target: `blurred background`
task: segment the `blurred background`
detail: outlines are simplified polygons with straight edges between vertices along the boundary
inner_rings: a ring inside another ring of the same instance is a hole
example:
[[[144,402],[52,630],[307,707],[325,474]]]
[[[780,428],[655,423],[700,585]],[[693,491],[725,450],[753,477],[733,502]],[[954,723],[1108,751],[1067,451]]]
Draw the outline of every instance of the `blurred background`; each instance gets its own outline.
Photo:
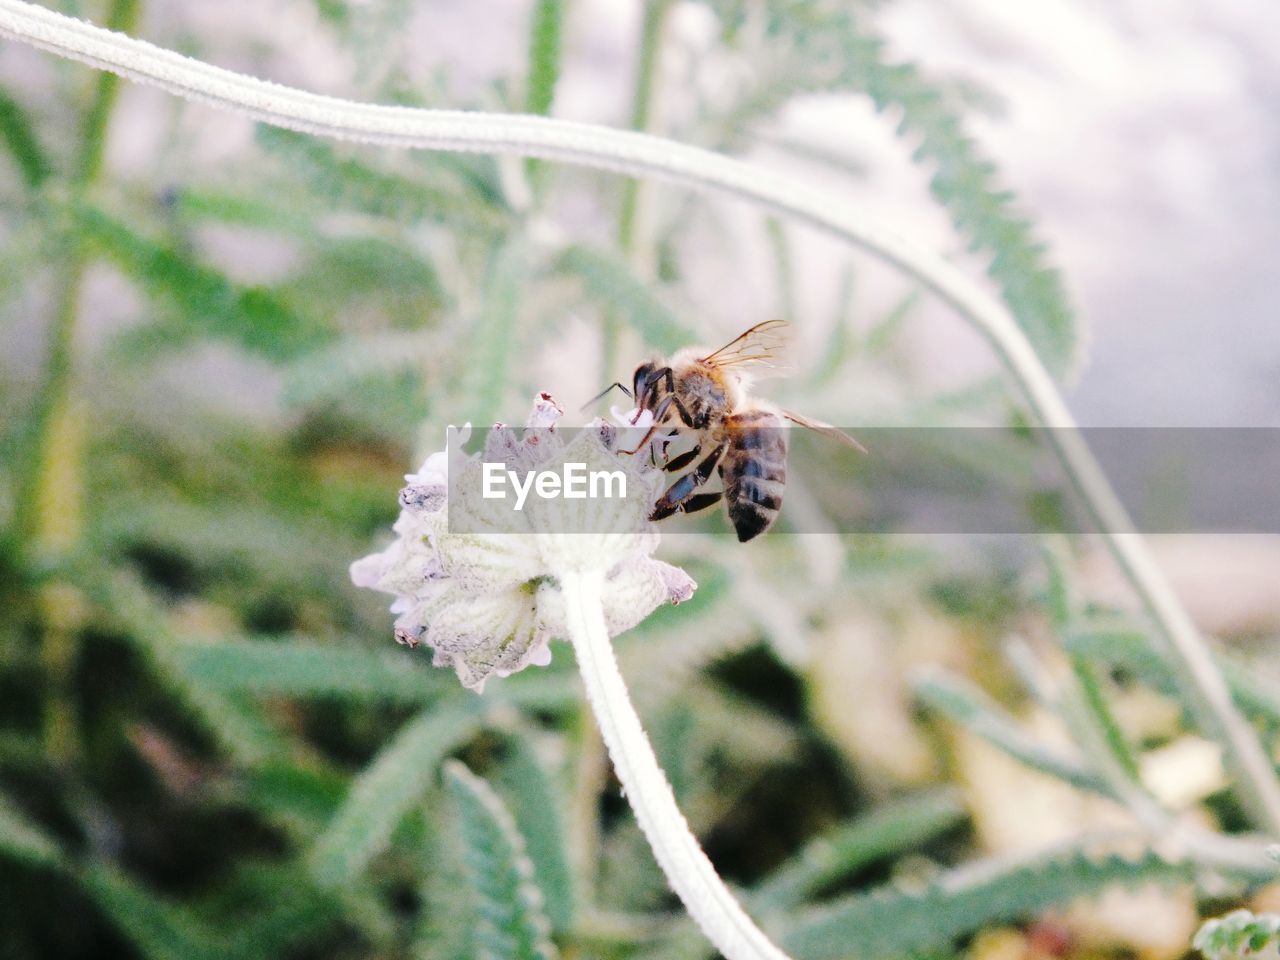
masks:
[[[971,489],[1016,466],[1022,414],[983,342],[891,268],[742,204],[555,164],[341,146],[265,127],[6,42],[0,56],[0,901],[5,957],[526,957],[513,944],[580,957],[707,957],[705,943],[680,913],[624,804],[580,695],[570,652],[474,696],[420,652],[395,647],[383,599],[350,586],[346,565],[388,542],[399,486],[454,422],[519,421],[538,389],[573,409],[651,354],[723,340],[773,315],[793,322],[797,376],[763,390],[801,411],[846,426],[1008,427],[1004,442],[938,457],[947,482]],[[229,68],[317,92],[382,103],[541,114],[654,132],[798,175],[958,262],[1006,302],[1088,426],[1275,426],[1280,419],[1279,273],[1279,9],[1268,3],[735,0],[267,0],[89,0],[49,5]],[[1099,843],[1139,826],[1103,781],[1074,704],[1087,703],[1140,784],[1175,818],[1226,835],[1250,826],[1210,741],[1194,732],[1139,608],[1090,539],[794,535],[822,522],[811,489],[833,479],[796,476],[776,535],[740,548],[719,515],[701,519],[660,553],[699,579],[697,597],[618,640],[624,671],[692,827],[752,911],[798,957],[1184,955],[1199,918],[1241,901],[1259,880]],[[1216,638],[1241,704],[1273,749],[1280,718],[1272,660],[1280,621],[1275,537],[1158,537],[1154,547],[1199,624]],[[871,466],[847,494],[870,528],[889,527]],[[1058,490],[1025,503],[1049,528]],[[439,775],[450,756],[480,776]]]

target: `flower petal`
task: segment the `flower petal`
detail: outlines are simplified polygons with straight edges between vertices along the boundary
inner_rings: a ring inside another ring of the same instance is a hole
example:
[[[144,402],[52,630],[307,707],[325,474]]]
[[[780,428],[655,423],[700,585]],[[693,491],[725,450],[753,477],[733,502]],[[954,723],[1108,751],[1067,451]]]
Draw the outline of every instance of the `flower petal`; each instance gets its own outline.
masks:
[[[479,690],[489,677],[500,671],[509,674],[521,669],[539,656],[548,638],[535,621],[531,594],[518,590],[481,596],[462,596],[435,612],[428,625],[424,639],[438,653],[437,661],[447,657],[465,687]]]

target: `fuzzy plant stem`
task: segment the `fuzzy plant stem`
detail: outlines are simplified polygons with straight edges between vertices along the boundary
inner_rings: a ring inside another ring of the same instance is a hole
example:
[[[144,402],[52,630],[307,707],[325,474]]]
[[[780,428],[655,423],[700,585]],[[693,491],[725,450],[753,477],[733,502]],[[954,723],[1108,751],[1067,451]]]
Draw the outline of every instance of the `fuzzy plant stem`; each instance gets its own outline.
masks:
[[[589,701],[623,789],[658,862],[686,909],[715,947],[729,960],[786,960],[786,955],[769,941],[748,916],[724,884],[688,827],[631,701],[614,655],[601,604],[604,574],[600,571],[564,574],[560,578],[566,606],[567,625]]]
[[[1117,562],[1150,613],[1168,649],[1181,689],[1202,732],[1218,741],[1252,821],[1280,838],[1280,783],[1261,744],[1237,710],[1207,648],[1090,452],[1054,383],[1010,314],[976,282],[943,258],[880,227],[855,205],[784,175],[708,151],[644,134],[546,118],[370,105],[300,91],[222,69],[18,0],[0,0],[0,34],[194,100],[232,110],[255,120],[316,135],[386,146],[535,157],[661,180],[743,198],[767,210],[826,231],[900,268],[952,307],[988,341],[1041,424],[1065,472]]]

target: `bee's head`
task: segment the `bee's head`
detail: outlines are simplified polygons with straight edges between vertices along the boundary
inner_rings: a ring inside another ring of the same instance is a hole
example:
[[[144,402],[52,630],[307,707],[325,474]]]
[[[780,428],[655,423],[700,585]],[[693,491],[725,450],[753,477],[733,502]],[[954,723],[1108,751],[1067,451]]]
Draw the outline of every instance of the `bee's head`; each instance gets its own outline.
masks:
[[[658,368],[658,364],[650,360],[637,366],[633,378],[633,394],[637,409],[652,408],[656,402],[656,394],[651,383],[654,374]]]

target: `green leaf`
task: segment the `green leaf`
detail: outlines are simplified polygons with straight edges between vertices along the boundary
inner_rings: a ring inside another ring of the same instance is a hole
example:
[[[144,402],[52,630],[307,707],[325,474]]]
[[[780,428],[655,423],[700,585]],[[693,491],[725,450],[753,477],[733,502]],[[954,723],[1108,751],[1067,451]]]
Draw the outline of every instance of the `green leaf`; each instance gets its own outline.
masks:
[[[258,145],[285,161],[291,177],[304,176],[311,190],[325,201],[325,207],[342,206],[373,216],[407,224],[425,220],[465,227],[471,233],[491,233],[505,226],[505,219],[473,181],[443,184],[430,183],[376,169],[353,157],[341,155],[338,150],[314,137],[260,124],[255,132]],[[431,169],[437,173],[450,169],[450,159],[433,160]]]
[[[1042,550],[1048,576],[1044,600],[1050,621],[1057,630],[1061,631],[1074,620],[1080,606],[1069,571],[1070,558],[1065,542],[1059,538],[1052,538],[1045,543]]]
[[[978,862],[946,873],[918,893],[889,889],[848,897],[796,915],[782,936],[783,946],[798,960],[877,960],[950,947],[959,938],[991,924],[1019,921],[1081,898],[1097,896],[1116,886],[1134,888],[1156,883],[1166,885],[1192,883],[1197,869],[1192,863],[1173,863],[1150,851],[1133,860],[1113,854],[1096,856],[1077,848],[1015,860]]]
[[[47,156],[35,133],[35,127],[24,108],[5,91],[0,90],[0,137],[11,154],[25,184],[30,188],[39,187],[53,171]]]
[[[182,644],[169,628],[160,606],[137,579],[123,573],[113,573],[90,567],[72,567],[65,572],[124,628],[127,637],[148,660],[156,672],[218,739],[224,748],[241,764],[252,766],[288,752],[282,737],[275,731],[251,702],[234,694],[226,694],[194,682],[183,670],[177,654]]]
[[[1196,934],[1192,945],[1208,960],[1248,960],[1280,941],[1280,915],[1267,913],[1257,914],[1241,908],[1222,917],[1207,921]]]
[[[442,362],[439,339],[415,330],[382,332],[341,338],[329,345],[303,355],[286,367],[281,401],[291,408],[312,408],[330,404],[345,418],[367,427],[374,436],[405,436],[422,423],[428,413],[426,382]]]
[[[0,854],[34,866],[57,867],[64,865],[64,857],[58,843],[35,824],[6,797],[0,794]]]
[[[1082,624],[1065,632],[1062,643],[1069,652],[1130,671],[1143,682],[1160,692],[1176,698],[1180,692],[1175,673],[1165,656],[1142,629],[1125,623],[1110,625],[1095,622]],[[1280,687],[1247,665],[1218,655],[1216,661],[1238,706],[1252,719],[1275,729],[1280,729]]]
[[[641,336],[647,346],[668,353],[697,340],[695,336],[653,292],[649,286],[640,282],[622,261],[611,255],[583,246],[574,246],[565,250],[556,260],[555,267],[558,271],[575,276],[580,280],[587,295],[604,307],[618,312]]]
[[[532,16],[530,35],[529,71],[525,100],[525,113],[547,115],[554,99],[556,85],[560,71],[561,47],[564,7],[562,0],[536,0]]]
[[[418,253],[407,239],[390,239],[365,234],[350,236],[311,238],[306,261],[286,284],[293,302],[320,302],[329,309],[367,300],[377,302],[399,322],[420,326],[425,315],[434,307],[444,302],[445,293],[434,265]]]
[[[80,879],[82,886],[101,910],[147,960],[217,960],[230,955],[184,909],[161,899],[114,869],[104,865],[91,865],[82,872]]]
[[[283,759],[273,759],[245,772],[239,781],[247,802],[273,822],[284,827],[294,837],[312,841],[332,818],[346,795],[348,780],[336,772]]]
[[[767,6],[765,46],[788,55],[774,57],[776,65],[723,123],[731,134],[753,127],[753,120],[776,111],[798,93],[856,90],[870,97],[878,111],[897,114],[899,135],[914,140],[914,160],[932,166],[931,190],[950,214],[957,230],[968,237],[974,250],[988,254],[988,272],[1000,287],[1004,300],[1046,367],[1057,377],[1070,376],[1081,362],[1082,338],[1059,273],[1045,263],[1044,248],[1017,207],[1014,196],[999,185],[995,166],[984,157],[943,93],[928,81],[915,64],[891,62],[884,42],[861,27],[863,12],[817,0],[794,0]],[[733,3],[716,3],[726,15],[732,16]]]
[[[1081,361],[1082,340],[1059,272],[1044,263],[1044,248],[1032,232],[1031,224],[1016,211],[1013,195],[999,186],[994,166],[983,158],[977,145],[965,134],[961,120],[952,113],[942,94],[929,84],[914,65],[888,63],[884,42],[859,32],[849,17],[845,39],[845,61],[847,78],[870,95],[879,111],[900,110],[899,133],[918,138],[914,159],[935,165],[930,189],[950,212],[957,229],[971,238],[973,248],[990,254],[988,272],[1001,288],[1005,301],[1045,366],[1057,377],[1071,376]]]
[[[446,689],[434,670],[396,650],[375,652],[352,645],[322,645],[296,642],[232,641],[219,643],[183,644],[176,649],[174,658],[186,676],[199,685],[224,693],[240,692],[303,697],[315,696],[419,704],[435,699]]]
[[[245,287],[235,284],[220,272],[200,263],[177,248],[145,236],[100,209],[82,205],[75,210],[79,238],[116,265],[125,274],[135,280],[147,295],[159,298],[176,309],[176,315],[162,325],[163,339],[151,341],[157,343],[207,336],[229,339],[248,350],[278,361],[327,339],[328,334],[289,309],[272,291],[262,287]]]
[[[847,265],[842,269],[836,301],[836,307],[830,328],[818,360],[806,377],[810,386],[818,388],[830,385],[841,371],[851,352],[852,343],[849,328],[854,298],[854,273],[851,265]]]
[[[563,935],[572,928],[574,913],[574,880],[566,852],[568,847],[561,815],[566,803],[539,761],[533,740],[520,732],[508,735],[507,748],[498,772],[496,787],[510,803],[517,829],[524,839],[536,883],[542,894],[548,919],[554,932]]]
[[[979,690],[960,678],[939,669],[920,673],[914,684],[915,693],[925,705],[941,713],[1025,765],[1077,787],[1109,796],[1110,791],[1105,781],[1080,761],[1034,740],[1006,713]]]
[[[464,395],[470,403],[470,420],[482,426],[494,423],[503,407],[503,399],[510,385],[509,371],[516,352],[517,320],[529,271],[527,252],[519,239],[513,237],[493,252],[486,272],[484,298],[480,314],[475,323],[470,349]]]
[[[313,0],[317,12],[322,20],[340,29],[348,27],[350,20],[350,15],[345,2],[341,0]]]
[[[273,193],[269,196],[259,196],[247,190],[234,192],[198,187],[184,187],[175,193],[173,203],[178,214],[193,221],[210,220],[229,225],[287,233],[291,235],[309,236],[315,228],[315,220],[297,203]]]
[[[543,913],[542,896],[534,882],[534,868],[526,853],[525,844],[509,812],[489,785],[457,761],[445,765],[445,782],[457,804],[464,847],[464,858],[476,903],[477,922],[474,934],[475,956],[484,960],[553,960],[558,954],[549,939],[550,924]]]
[[[859,818],[826,831],[811,841],[795,856],[775,870],[756,888],[752,900],[763,913],[790,910],[821,890],[875,861],[899,855],[958,825],[965,819],[965,810],[955,791],[941,790],[889,803]]]
[[[297,956],[301,945],[315,942],[335,926],[339,913],[337,899],[330,893],[318,890],[296,861],[290,860],[276,863],[241,865],[234,878],[234,901],[219,912],[219,916],[233,915],[239,918],[249,907],[253,914],[237,924],[225,939],[225,955],[270,960],[286,956]]]
[[[479,726],[475,709],[453,709],[444,711],[426,710],[404,726],[355,780],[344,801],[311,850],[309,862],[312,874],[323,887],[335,887],[352,881],[365,867],[369,861],[386,847],[396,826],[424,795],[442,758],[472,736]]]

